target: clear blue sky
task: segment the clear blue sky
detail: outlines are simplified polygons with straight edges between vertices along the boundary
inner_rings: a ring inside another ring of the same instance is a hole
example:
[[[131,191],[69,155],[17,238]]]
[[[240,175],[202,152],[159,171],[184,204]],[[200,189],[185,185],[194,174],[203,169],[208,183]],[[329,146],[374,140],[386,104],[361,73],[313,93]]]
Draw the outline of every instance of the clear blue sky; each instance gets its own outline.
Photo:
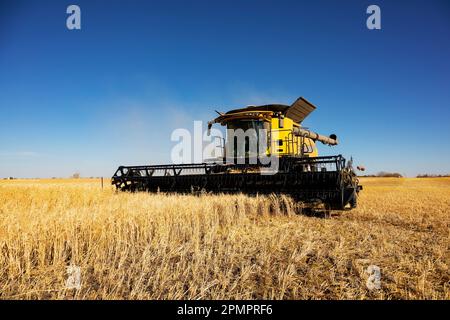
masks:
[[[192,128],[192,120],[209,120],[215,116],[214,109],[223,110],[244,105],[276,102],[289,104],[302,95],[319,107],[306,121],[305,125],[323,134],[336,133],[342,144],[334,148],[319,146],[322,154],[341,153],[366,166],[369,172],[396,171],[409,175],[426,172],[450,173],[450,1],[444,1],[219,1],[1,1],[0,5],[0,177],[39,177],[68,176],[78,170],[84,176],[111,176],[119,164],[163,163],[170,160],[170,132],[177,127]],[[366,7],[375,3],[381,7],[382,30],[369,31],[366,27]],[[66,27],[66,7],[74,3],[81,7],[81,30],[70,31]]]

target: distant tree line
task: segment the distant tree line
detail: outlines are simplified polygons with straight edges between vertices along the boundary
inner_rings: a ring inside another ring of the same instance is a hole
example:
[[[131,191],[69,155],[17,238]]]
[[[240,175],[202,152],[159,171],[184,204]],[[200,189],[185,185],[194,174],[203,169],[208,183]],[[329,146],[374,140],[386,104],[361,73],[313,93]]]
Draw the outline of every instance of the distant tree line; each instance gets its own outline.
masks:
[[[80,177],[80,173],[79,172],[75,172],[72,176],[73,179],[79,179]]]
[[[0,180],[8,180],[25,179],[29,179],[34,180],[39,179],[48,179],[46,178],[30,177],[21,178],[9,177],[3,177],[5,178],[0,177]],[[80,179],[81,177],[79,173],[76,173],[67,178],[72,179]],[[50,179],[64,179],[67,177],[58,177],[52,176],[51,178],[47,178]],[[103,177],[98,177],[90,176],[89,179],[100,179]]]
[[[387,172],[381,171],[376,174],[366,175],[360,175],[360,177],[392,177],[399,178],[403,177],[402,174],[394,172]],[[450,177],[450,174],[419,174],[415,177],[420,178],[435,178],[446,177]]]
[[[416,176],[418,177],[416,178],[428,178],[445,177],[450,177],[450,174],[420,174]]]
[[[376,174],[368,175],[363,175],[359,177],[392,177],[399,178],[403,177],[403,175],[399,173],[395,172],[389,172],[381,171]]]
[[[382,171],[376,174],[377,177],[392,177],[399,178],[403,177],[402,174],[395,172],[386,172]]]

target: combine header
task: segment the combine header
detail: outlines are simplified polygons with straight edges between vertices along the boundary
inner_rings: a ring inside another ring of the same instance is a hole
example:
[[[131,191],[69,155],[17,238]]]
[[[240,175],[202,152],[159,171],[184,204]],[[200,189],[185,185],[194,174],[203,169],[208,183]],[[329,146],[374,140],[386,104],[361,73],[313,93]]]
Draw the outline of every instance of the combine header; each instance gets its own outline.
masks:
[[[301,127],[301,123],[316,107],[301,96],[291,106],[276,104],[252,106],[223,113],[208,123],[208,134],[213,124],[217,123],[227,127],[227,139],[222,157],[205,163],[131,166],[120,166],[112,178],[112,183],[118,190],[127,191],[171,192],[187,193],[198,192],[259,194],[286,194],[298,201],[308,204],[323,203],[327,209],[341,210],[347,207],[354,208],[357,203],[357,194],[362,189],[353,170],[351,162],[347,162],[341,155],[320,157],[315,144],[316,141],[329,145],[337,145],[338,141],[336,135],[324,136]],[[239,129],[247,134],[242,140],[232,134]],[[271,158],[273,162],[261,161],[261,155]],[[275,171],[272,164],[275,159],[277,164]],[[253,150],[251,146],[257,146],[257,151]]]

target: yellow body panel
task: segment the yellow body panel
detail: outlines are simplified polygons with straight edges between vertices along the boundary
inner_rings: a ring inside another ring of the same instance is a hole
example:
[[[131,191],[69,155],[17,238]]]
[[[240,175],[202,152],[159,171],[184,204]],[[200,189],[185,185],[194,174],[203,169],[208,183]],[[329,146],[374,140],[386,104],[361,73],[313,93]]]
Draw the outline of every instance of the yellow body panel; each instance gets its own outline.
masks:
[[[309,157],[318,157],[318,151],[314,141],[308,138],[302,138],[298,136],[293,135],[293,131],[294,127],[298,127],[301,125],[294,123],[292,119],[285,117],[282,121],[282,128],[280,128],[280,120],[277,118],[272,118],[270,122],[271,126],[271,135],[272,139],[271,144],[271,154],[275,155],[284,156],[288,155],[292,156],[301,154],[302,140],[304,145],[303,150],[304,151],[303,155]]]

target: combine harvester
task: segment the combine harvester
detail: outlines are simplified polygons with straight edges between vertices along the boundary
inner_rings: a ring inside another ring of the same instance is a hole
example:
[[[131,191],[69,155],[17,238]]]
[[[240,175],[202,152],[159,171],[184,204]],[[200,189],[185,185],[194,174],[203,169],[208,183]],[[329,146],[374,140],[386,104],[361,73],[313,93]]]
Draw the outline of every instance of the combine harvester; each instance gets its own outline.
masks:
[[[223,156],[214,160],[202,163],[134,166],[120,166],[111,179],[117,190],[130,191],[169,192],[188,193],[197,192],[263,194],[285,194],[306,205],[322,204],[328,210],[342,210],[346,208],[355,208],[357,204],[357,194],[362,188],[352,167],[351,161],[347,162],[341,155],[331,156],[318,156],[316,141],[332,146],[339,144],[336,135],[324,136],[303,128],[301,123],[316,107],[301,96],[291,106],[278,104],[251,106],[222,113],[218,112],[219,116],[208,123],[208,135],[213,124],[219,124],[227,127],[227,140],[223,145]],[[277,162],[276,172],[272,170],[271,163],[261,161],[257,154],[250,152],[249,139],[239,140],[228,133],[238,129],[246,130],[252,129],[258,146],[265,145],[263,153]]]

